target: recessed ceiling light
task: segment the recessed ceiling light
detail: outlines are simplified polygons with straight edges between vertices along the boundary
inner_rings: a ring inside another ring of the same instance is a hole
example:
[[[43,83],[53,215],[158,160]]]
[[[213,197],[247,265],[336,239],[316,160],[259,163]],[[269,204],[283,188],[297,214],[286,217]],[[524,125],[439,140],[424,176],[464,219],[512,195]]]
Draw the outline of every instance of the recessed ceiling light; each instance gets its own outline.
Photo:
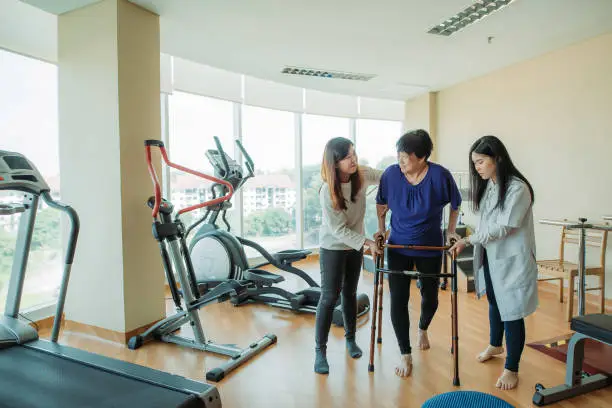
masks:
[[[472,5],[467,7],[462,11],[451,17],[446,19],[441,23],[431,28],[427,33],[438,35],[449,36],[456,32],[506,6],[516,0],[477,0]]]

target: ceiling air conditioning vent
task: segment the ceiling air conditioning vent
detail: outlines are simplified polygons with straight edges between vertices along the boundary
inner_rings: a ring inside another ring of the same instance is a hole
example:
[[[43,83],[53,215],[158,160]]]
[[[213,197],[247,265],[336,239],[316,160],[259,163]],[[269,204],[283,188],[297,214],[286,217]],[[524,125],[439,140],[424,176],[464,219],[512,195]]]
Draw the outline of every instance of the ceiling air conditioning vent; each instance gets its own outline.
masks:
[[[455,33],[498,10],[503,8],[516,0],[477,0],[470,6],[453,16],[448,18],[443,22],[430,29],[427,33],[436,35],[449,36]]]
[[[281,71],[281,73],[289,75],[297,75],[315,77],[336,79],[340,79],[362,81],[368,81],[376,77],[376,75],[359,73],[342,72],[338,71],[320,69],[316,69],[301,67],[285,66]]]

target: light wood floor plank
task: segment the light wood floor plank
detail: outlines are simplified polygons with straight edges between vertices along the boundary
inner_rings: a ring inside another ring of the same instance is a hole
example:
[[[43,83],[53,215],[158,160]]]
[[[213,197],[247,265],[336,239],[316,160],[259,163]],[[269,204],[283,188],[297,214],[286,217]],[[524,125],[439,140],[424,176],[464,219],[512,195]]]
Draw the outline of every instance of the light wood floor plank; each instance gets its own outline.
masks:
[[[414,369],[411,378],[401,379],[394,375],[394,366],[399,354],[388,312],[389,292],[385,281],[383,321],[383,345],[376,348],[375,373],[368,373],[369,316],[359,322],[357,339],[365,354],[360,360],[351,360],[344,348],[343,329],[332,327],[328,349],[330,376],[320,376],[313,373],[314,315],[300,315],[263,305],[233,306],[229,303],[208,305],[200,313],[207,335],[217,343],[234,343],[245,346],[266,333],[276,333],[279,342],[217,384],[225,407],[299,408],[314,407],[360,407],[364,408],[419,407],[434,395],[458,389],[480,391],[498,396],[516,407],[531,407],[535,383],[540,382],[547,386],[559,385],[564,379],[565,364],[526,346],[521,363],[519,388],[509,391],[499,391],[494,385],[503,368],[503,358],[496,358],[485,364],[478,363],[474,357],[488,344],[488,307],[486,299],[477,300],[473,294],[459,293],[460,368],[461,388],[452,386],[452,357],[450,353],[450,291],[441,292],[439,309],[429,330],[432,348],[424,352],[413,349]],[[214,356],[168,344],[151,343],[134,352],[123,345],[100,339],[91,333],[63,332],[59,340],[65,344],[205,382],[205,372],[224,360]],[[564,304],[559,303],[554,290],[540,290],[540,309],[526,321],[527,343],[569,333],[569,324],[564,321]],[[612,407],[612,387],[554,405],[560,407]],[[410,306],[413,338],[416,334],[420,296],[413,282]],[[372,297],[372,274],[363,271],[359,289]],[[300,265],[319,281],[318,263],[310,261]],[[288,276],[285,287],[293,289],[305,286]],[[168,299],[168,312],[172,312],[172,302]],[[41,336],[49,335],[43,329]]]

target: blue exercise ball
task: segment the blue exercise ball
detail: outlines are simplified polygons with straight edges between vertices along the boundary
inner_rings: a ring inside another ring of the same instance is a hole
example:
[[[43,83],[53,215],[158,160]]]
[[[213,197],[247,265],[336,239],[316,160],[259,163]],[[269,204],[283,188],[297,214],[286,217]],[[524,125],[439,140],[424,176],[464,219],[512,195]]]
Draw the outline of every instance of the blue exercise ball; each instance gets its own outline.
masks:
[[[473,391],[455,391],[437,395],[427,400],[422,406],[422,408],[474,408],[514,408],[512,405],[499,398],[489,394]]]

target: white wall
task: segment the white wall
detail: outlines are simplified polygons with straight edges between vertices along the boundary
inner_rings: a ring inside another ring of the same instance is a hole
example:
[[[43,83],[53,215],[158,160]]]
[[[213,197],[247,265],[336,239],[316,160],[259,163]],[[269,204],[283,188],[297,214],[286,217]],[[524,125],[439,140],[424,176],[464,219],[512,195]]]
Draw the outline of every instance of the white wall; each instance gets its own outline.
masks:
[[[555,219],[586,217],[593,222],[602,222],[601,216],[612,212],[612,35],[608,34],[493,73],[483,77],[440,91],[438,95],[438,160],[453,170],[468,170],[468,149],[476,138],[490,133],[502,139],[516,165],[530,181],[535,189],[536,201],[534,207],[534,219],[551,218]],[[537,259],[556,258],[558,253],[559,227],[536,224]],[[612,299],[612,251],[608,250],[607,297]],[[598,254],[590,250],[589,259],[595,262]]]
[[[32,6],[16,0],[0,0],[0,47],[11,51],[51,62],[57,61],[57,17]]]

